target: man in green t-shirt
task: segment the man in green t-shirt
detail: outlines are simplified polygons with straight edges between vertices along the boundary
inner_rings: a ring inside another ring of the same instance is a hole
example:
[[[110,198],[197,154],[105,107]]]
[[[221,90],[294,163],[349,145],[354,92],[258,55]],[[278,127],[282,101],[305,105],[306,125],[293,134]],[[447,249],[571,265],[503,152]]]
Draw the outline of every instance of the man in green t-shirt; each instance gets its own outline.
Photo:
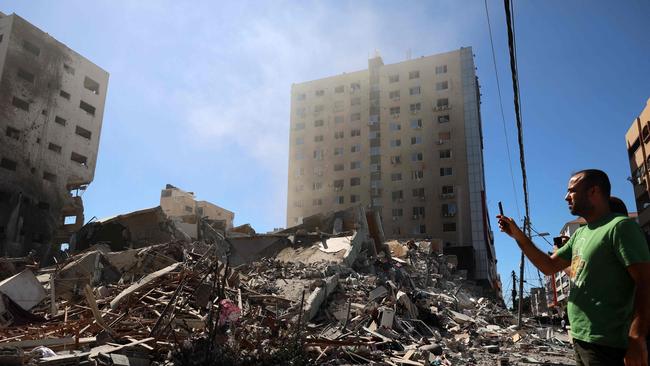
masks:
[[[643,234],[639,226],[629,218],[611,213],[609,203],[611,187],[607,174],[599,170],[591,169],[578,172],[571,177],[565,198],[573,215],[584,217],[587,223],[576,231],[565,245],[550,256],[536,247],[517,226],[513,219],[501,215],[497,216],[501,230],[515,239],[522,250],[535,266],[548,276],[570,266],[571,270],[571,289],[569,297],[568,311],[577,365],[593,366],[598,365],[647,365],[647,350],[645,342],[650,320],[650,254]]]

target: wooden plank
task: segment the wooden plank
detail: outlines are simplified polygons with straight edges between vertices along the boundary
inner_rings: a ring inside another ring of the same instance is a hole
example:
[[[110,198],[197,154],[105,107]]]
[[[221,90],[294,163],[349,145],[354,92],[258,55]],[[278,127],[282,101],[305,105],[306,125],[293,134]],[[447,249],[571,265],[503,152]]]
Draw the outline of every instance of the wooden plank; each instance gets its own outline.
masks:
[[[75,344],[75,337],[66,337],[62,338],[53,338],[39,339],[18,341],[10,342],[6,342],[0,343],[0,347],[33,348],[39,346],[44,346],[48,347],[53,346],[70,345]],[[85,338],[80,338],[78,343],[82,344],[91,343],[96,341],[96,337],[87,337]]]

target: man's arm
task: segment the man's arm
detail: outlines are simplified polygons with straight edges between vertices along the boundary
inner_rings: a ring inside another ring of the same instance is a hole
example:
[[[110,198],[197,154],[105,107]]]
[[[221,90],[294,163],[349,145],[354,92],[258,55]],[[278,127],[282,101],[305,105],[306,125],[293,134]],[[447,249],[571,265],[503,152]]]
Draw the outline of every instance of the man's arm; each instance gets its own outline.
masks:
[[[569,266],[570,262],[560,257],[555,253],[549,256],[534,245],[531,241],[517,226],[513,219],[505,216],[497,215],[500,230],[515,239],[517,243],[523,252],[536,267],[546,275],[550,275],[559,271]]]
[[[647,359],[648,357],[646,345],[646,337],[648,333],[650,318],[650,263],[645,262],[641,263],[635,263],[628,266],[627,271],[633,279],[636,285],[634,305],[634,315],[629,334],[629,346],[625,358],[626,366],[647,366]]]

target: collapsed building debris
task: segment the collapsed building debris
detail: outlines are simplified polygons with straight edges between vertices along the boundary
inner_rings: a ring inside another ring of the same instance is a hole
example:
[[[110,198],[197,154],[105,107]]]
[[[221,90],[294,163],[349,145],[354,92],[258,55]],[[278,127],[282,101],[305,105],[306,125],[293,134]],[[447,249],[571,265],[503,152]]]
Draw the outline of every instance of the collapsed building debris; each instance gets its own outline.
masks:
[[[390,365],[477,365],[514,362],[567,362],[567,335],[549,330],[539,333],[533,325],[514,330],[512,317],[502,306],[501,298],[466,279],[453,256],[442,255],[438,245],[430,241],[384,242],[377,216],[359,207],[304,219],[304,224],[272,234],[233,234],[204,227],[200,230],[212,233],[200,241],[182,240],[113,252],[110,243],[96,244],[52,267],[24,271],[0,282],[0,361],[18,365],[231,365],[381,364]]]

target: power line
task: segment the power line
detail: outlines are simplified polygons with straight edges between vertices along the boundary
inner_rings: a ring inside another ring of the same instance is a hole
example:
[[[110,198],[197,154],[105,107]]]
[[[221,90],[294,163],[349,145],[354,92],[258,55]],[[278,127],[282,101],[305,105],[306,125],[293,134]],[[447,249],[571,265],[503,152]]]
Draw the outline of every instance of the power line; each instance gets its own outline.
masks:
[[[503,104],[497,65],[496,60],[493,38],[488,8],[487,0],[484,0],[486,14],[491,46],[492,56],[495,75],[498,94],[503,130],[504,134],[510,174],[513,191],[513,195],[515,199],[516,209],[518,218],[521,218],[521,214],[519,208],[519,204],[517,196],[517,193],[512,165],[512,160],[510,151],[509,142],[506,125]]]

